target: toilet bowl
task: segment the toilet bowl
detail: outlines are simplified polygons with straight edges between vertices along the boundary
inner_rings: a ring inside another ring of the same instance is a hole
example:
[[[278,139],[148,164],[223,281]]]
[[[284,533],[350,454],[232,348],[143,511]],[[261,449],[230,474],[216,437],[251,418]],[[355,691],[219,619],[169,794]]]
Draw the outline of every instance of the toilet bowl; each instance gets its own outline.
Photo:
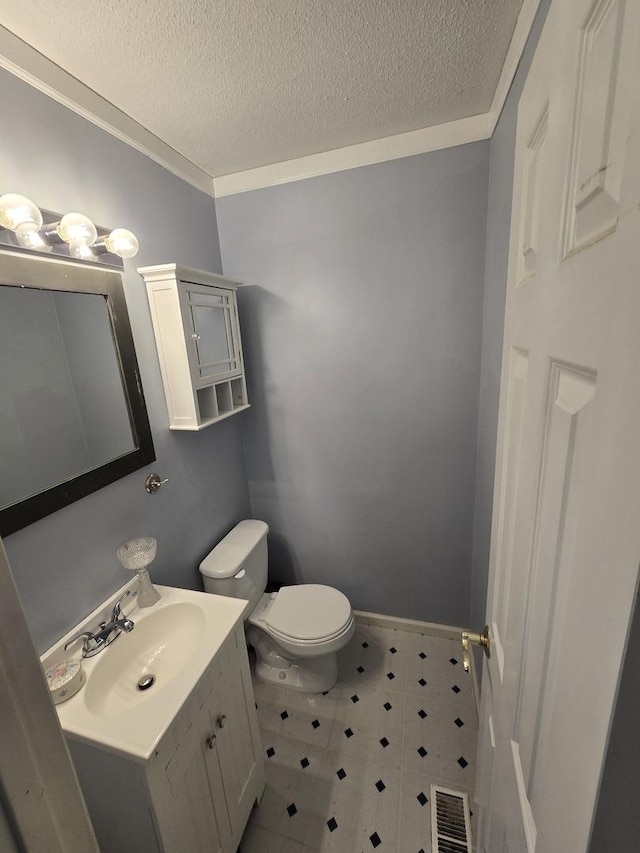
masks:
[[[256,652],[256,675],[262,680],[292,687],[310,693],[325,692],[334,686],[338,678],[337,653],[352,637],[355,625],[351,605],[344,594],[329,586],[318,584],[304,584],[282,587],[277,593],[266,593],[268,556],[267,547],[268,526],[262,521],[247,520],[239,523],[211,552],[200,565],[205,591],[245,599],[249,602],[245,625],[247,640]]]
[[[338,679],[337,652],[349,641],[354,631],[354,619],[348,599],[342,593],[328,586],[312,584],[282,587],[278,593],[264,594],[248,618],[247,639],[257,652],[256,673],[264,680],[296,687],[305,692],[324,692],[334,686]]]

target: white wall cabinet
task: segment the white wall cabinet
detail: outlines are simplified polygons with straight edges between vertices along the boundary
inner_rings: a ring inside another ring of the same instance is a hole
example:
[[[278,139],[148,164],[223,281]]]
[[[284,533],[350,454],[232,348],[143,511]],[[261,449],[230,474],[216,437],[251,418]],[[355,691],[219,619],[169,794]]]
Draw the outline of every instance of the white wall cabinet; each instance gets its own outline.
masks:
[[[202,851],[209,853],[235,853],[254,803],[261,797],[264,786],[262,754],[243,627],[239,625],[224,643],[148,761],[144,762],[125,755],[118,755],[99,746],[68,738],[68,743],[102,853],[180,853]]]
[[[171,429],[180,430],[199,430],[247,408],[248,404],[237,305],[236,291],[241,282],[218,275],[172,264],[138,268],[146,283]]]

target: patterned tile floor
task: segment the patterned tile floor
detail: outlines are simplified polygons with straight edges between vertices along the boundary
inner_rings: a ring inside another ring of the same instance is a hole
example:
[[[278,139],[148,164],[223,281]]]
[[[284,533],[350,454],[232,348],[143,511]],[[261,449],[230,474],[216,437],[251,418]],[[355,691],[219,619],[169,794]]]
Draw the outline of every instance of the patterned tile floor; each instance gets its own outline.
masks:
[[[253,680],[263,743],[267,784],[260,806],[254,809],[240,847],[241,853],[369,853],[430,853],[430,783],[438,783],[472,793],[477,737],[477,718],[470,676],[463,671],[460,643],[452,640],[359,624],[351,641],[339,654],[340,680],[328,695],[309,695]]]

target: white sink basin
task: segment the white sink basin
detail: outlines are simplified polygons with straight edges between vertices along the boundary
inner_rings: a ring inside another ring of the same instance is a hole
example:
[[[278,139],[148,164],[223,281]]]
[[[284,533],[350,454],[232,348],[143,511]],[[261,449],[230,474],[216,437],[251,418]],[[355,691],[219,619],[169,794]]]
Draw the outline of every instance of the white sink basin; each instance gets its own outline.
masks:
[[[123,634],[96,657],[94,666],[85,688],[85,704],[93,714],[118,714],[146,701],[158,691],[169,687],[176,676],[184,670],[186,664],[204,641],[205,618],[202,608],[192,602],[174,602],[158,610],[150,609],[148,615],[138,621],[132,632]],[[138,684],[145,678],[153,677],[153,682],[148,689],[140,690]]]
[[[123,633],[104,650],[92,658],[82,660],[87,683],[75,696],[56,707],[61,725],[67,735],[105,747],[111,750],[145,759],[149,757],[221,645],[242,618],[247,603],[242,600],[157,585],[162,599],[151,608],[140,608],[128,597],[123,604],[123,611],[136,625],[130,633]],[[64,643],[80,631],[95,629],[101,620],[108,620],[113,604],[130,583],[104,603],[64,637],[41,658],[44,669],[70,656],[80,659],[80,652],[64,652]],[[140,690],[138,686],[145,677],[154,677],[149,689]]]

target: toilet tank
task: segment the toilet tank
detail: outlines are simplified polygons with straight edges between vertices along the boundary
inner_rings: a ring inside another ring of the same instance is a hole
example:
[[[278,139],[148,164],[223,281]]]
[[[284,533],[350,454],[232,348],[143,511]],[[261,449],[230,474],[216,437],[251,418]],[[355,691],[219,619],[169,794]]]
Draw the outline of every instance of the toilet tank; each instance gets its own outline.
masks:
[[[203,579],[204,588],[206,592],[248,600],[252,611],[266,589],[268,576],[267,534],[269,529],[267,523],[257,520],[244,520],[231,530],[215,547],[200,564],[199,569]]]

